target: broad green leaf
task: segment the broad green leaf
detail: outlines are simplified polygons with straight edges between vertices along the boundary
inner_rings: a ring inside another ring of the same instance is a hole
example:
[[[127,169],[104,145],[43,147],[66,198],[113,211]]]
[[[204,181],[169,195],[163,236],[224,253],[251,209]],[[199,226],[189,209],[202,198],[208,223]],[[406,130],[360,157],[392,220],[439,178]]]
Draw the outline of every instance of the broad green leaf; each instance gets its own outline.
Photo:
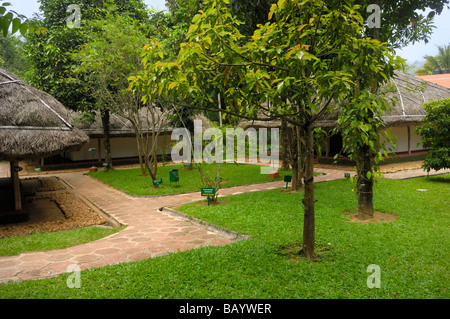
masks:
[[[20,27],[20,32],[23,37],[25,37],[25,35],[26,35],[28,31],[28,27],[29,27],[27,22],[23,22]]]
[[[15,18],[14,20],[13,18],[12,25],[12,29],[11,33],[13,34],[17,32],[19,30],[22,23],[20,19],[19,18]]]

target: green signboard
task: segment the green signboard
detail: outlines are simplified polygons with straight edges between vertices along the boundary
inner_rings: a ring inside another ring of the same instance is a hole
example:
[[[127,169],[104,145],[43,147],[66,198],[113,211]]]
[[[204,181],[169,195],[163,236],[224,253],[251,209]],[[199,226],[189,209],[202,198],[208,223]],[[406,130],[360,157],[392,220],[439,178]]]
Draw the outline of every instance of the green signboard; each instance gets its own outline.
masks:
[[[201,196],[214,196],[216,191],[216,189],[214,188],[201,188]]]
[[[285,175],[284,178],[284,182],[286,182],[286,190],[288,186],[288,183],[292,181],[292,176],[290,175]]]
[[[156,186],[160,186],[158,185],[163,183],[162,179],[155,179],[157,180],[153,180],[153,185]]]
[[[207,196],[208,198],[208,206],[210,206],[210,196],[215,196],[216,190],[215,188],[201,188],[201,196]]]

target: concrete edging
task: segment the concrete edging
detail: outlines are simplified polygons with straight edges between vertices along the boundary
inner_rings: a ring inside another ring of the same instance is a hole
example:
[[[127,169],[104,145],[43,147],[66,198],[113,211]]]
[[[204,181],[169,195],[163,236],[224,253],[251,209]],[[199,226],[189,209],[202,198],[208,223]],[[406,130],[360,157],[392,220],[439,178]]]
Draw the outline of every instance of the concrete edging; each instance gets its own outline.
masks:
[[[251,238],[247,235],[238,234],[237,232],[226,229],[216,225],[211,224],[207,222],[196,218],[166,207],[162,207],[158,210],[165,212],[169,214],[189,221],[197,225],[212,231],[217,232],[231,239],[240,240],[246,240]]]

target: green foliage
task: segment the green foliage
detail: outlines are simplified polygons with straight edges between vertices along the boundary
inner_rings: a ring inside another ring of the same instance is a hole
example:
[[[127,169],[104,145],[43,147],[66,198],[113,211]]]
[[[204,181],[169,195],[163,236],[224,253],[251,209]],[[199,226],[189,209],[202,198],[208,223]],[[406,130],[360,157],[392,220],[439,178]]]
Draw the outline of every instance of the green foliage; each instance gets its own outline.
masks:
[[[431,56],[427,55],[423,58],[426,60],[423,67],[415,72],[418,75],[429,75],[433,74],[433,71],[437,70],[441,70],[450,69],[450,44],[442,47],[438,46],[439,54],[435,56]]]
[[[18,37],[14,36],[8,35],[4,38],[0,33],[0,59],[4,62],[0,62],[0,66],[19,76],[21,79],[25,78],[25,74],[29,67],[29,63],[27,59],[27,53],[24,41]]]
[[[148,14],[144,2],[141,0],[123,0],[119,1],[113,0],[81,0],[74,3],[79,6],[81,10],[82,21],[88,21],[102,19],[106,17],[111,11],[116,11],[128,16],[133,19],[141,21],[146,21],[148,18]],[[40,0],[40,10],[43,12],[44,18],[43,24],[48,28],[59,27],[65,27],[67,18],[71,13],[66,11],[69,6],[75,2],[71,0]]]
[[[46,31],[45,28],[38,27],[35,21],[30,20],[25,16],[16,12],[13,10],[8,11],[8,8],[11,4],[8,2],[3,2],[0,6],[0,34],[1,32],[5,38],[8,33],[14,34],[19,31],[22,36],[24,36],[30,32],[35,32],[39,34]]]
[[[76,50],[70,52],[70,59],[75,62],[72,68],[74,75],[79,76],[83,80],[79,83],[84,87],[84,91],[89,93],[92,99],[96,101],[96,106],[100,108],[107,107],[112,111],[126,108],[126,95],[131,94],[127,90],[129,85],[128,80],[129,76],[139,71],[141,66],[140,53],[143,47],[148,41],[139,26],[139,22],[128,17],[111,13],[103,20],[88,21],[86,27],[92,31],[86,32],[87,38],[85,43]]]
[[[444,99],[439,101],[433,101],[424,104],[427,113],[424,119],[424,123],[416,129],[417,132],[422,138],[423,147],[431,149],[424,162],[423,168],[429,171],[432,169],[437,171],[441,169],[450,168],[450,99]]]
[[[388,42],[392,48],[399,48],[422,41],[428,43],[430,37],[435,27],[433,23],[434,16],[441,14],[445,6],[449,4],[449,0],[402,0],[392,1],[370,0],[359,0],[354,3],[361,5],[361,12],[365,20],[374,12],[367,12],[367,9],[370,4],[379,4],[381,11],[381,29],[372,29],[366,26],[365,32],[366,36],[373,37],[375,31],[379,32],[379,39],[384,42]],[[425,16],[421,13],[427,10],[430,12]]]
[[[50,94],[59,100],[64,105],[74,110],[81,110],[95,107],[96,100],[92,98],[83,82],[89,80],[73,74],[78,64],[72,58],[71,53],[77,50],[83,45],[89,41],[90,30],[87,25],[89,21],[103,18],[113,11],[145,22],[149,18],[142,0],[116,1],[112,0],[78,1],[81,11],[81,28],[68,28],[65,21],[71,12],[66,12],[67,8],[74,1],[66,0],[42,0],[40,8],[45,18],[39,23],[48,30],[45,34],[30,34],[27,38],[29,43],[28,48],[31,61],[31,69],[29,73],[29,79],[32,85]]]
[[[147,94],[146,100],[155,95],[172,96],[177,93],[180,99],[189,100],[194,104],[207,107],[209,103],[214,103],[217,93],[224,92],[224,97],[229,113],[244,115],[249,117],[256,116],[262,103],[269,100],[273,103],[271,107],[263,110],[274,117],[296,113],[296,117],[291,116],[286,120],[299,123],[295,118],[307,117],[310,121],[315,119],[311,112],[320,112],[320,103],[351,89],[351,74],[344,69],[344,65],[350,61],[349,52],[354,50],[352,41],[371,41],[359,39],[361,30],[359,26],[362,20],[357,11],[348,7],[341,12],[324,9],[316,2],[310,6],[283,1],[273,7],[269,16],[276,19],[260,26],[248,40],[239,30],[241,22],[227,10],[228,1],[207,1],[204,10],[193,18],[187,37],[187,42],[182,44],[177,62],[161,62],[167,55],[162,44],[155,43],[147,48],[143,55],[143,62],[147,72],[135,79],[133,84],[135,88],[144,89]],[[305,96],[316,96],[316,99],[305,99]],[[320,19],[319,30],[316,24]]]
[[[69,54],[87,41],[87,37],[85,33],[82,29],[76,28],[52,27],[46,34],[36,35],[32,34],[27,36],[28,43],[27,47],[29,54],[31,66],[28,76],[30,84],[41,90],[46,92],[53,96],[64,105],[73,110],[81,110],[95,104],[95,101],[89,98],[84,86],[77,80],[73,72],[73,67],[75,63]]]

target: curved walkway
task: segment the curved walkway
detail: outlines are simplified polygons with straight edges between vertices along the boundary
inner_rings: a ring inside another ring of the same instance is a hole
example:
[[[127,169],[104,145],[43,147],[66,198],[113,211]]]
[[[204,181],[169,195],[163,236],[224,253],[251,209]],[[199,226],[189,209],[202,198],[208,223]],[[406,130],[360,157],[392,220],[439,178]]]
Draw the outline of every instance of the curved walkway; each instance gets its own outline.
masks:
[[[136,198],[125,194],[79,172],[58,174],[58,176],[71,186],[74,190],[89,200],[96,206],[114,218],[121,223],[129,227],[111,236],[92,242],[64,249],[44,252],[33,252],[12,256],[0,257],[0,283],[15,281],[45,278],[59,275],[66,272],[70,265],[77,265],[82,270],[150,258],[170,253],[208,246],[228,245],[238,239],[223,232],[213,231],[183,218],[158,210],[162,207],[173,207],[203,199],[199,193],[182,194],[158,197]],[[220,189],[220,196],[228,196],[251,192],[267,190],[284,187],[285,183],[281,181]],[[344,178],[344,170],[319,169],[315,170],[325,174],[315,177],[315,182],[321,182]],[[417,170],[413,172],[386,174],[385,178],[407,178],[427,175],[423,171]]]

